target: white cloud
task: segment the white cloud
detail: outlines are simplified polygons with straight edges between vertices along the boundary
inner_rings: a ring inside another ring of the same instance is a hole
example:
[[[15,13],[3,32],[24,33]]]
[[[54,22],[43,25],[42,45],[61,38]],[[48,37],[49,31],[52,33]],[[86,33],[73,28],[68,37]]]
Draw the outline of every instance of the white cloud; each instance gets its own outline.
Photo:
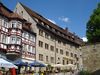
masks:
[[[48,19],[49,21],[55,24],[57,23],[53,20],[49,19]]]
[[[84,37],[81,39],[85,42],[87,42],[89,40],[85,37]]]
[[[60,17],[59,16],[59,20],[64,21],[62,22],[68,23],[69,22],[69,18],[67,17],[62,17],[64,16]]]

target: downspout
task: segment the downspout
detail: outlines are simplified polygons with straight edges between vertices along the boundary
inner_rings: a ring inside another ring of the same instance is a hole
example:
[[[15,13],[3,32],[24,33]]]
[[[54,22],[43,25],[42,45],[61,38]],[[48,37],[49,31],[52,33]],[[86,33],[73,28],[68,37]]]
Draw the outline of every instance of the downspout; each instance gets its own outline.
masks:
[[[55,37],[55,65],[56,63],[56,35]]]

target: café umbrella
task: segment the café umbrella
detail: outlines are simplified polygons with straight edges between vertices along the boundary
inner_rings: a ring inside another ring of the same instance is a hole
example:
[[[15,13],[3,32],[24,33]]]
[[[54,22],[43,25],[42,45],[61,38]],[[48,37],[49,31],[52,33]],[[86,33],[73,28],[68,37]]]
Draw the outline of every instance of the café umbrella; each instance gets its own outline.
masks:
[[[28,63],[26,62],[21,61],[23,60],[18,60],[12,63],[16,64],[14,65],[21,66],[28,66]]]
[[[55,64],[51,66],[55,67],[64,67],[64,65],[60,64]]]
[[[13,64],[14,63],[9,62],[6,60],[2,58],[0,58],[0,67],[11,68],[16,68],[18,67]]]
[[[46,65],[42,63],[35,60],[33,62],[29,64],[30,66],[37,67],[46,67]]]
[[[70,69],[74,70],[75,69],[75,65],[71,64],[68,64],[64,66],[68,69]]]

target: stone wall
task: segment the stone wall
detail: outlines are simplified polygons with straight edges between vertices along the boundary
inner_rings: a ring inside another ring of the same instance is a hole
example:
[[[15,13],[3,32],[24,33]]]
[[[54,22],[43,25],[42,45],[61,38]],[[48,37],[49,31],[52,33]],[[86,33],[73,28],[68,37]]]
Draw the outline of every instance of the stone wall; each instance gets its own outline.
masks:
[[[97,44],[85,44],[82,48],[82,50],[83,54],[82,52],[83,61],[83,65],[84,69],[89,71],[92,72],[93,72],[100,69],[100,43],[95,43]]]

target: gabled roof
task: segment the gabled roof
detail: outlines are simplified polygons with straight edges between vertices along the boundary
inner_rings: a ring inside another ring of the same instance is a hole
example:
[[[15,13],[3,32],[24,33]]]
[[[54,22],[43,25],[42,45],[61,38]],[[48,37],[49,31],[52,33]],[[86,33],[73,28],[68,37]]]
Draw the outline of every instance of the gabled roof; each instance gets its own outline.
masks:
[[[11,13],[9,17],[12,19],[17,19],[24,20],[24,18],[23,18],[16,13]]]
[[[67,36],[71,36],[72,37],[73,35],[75,40],[73,42],[77,44],[81,45],[83,41],[81,40],[83,39],[81,39],[77,36],[65,29],[64,29],[53,23],[48,20],[41,15],[34,11],[29,8],[21,3],[20,3],[22,6],[30,16],[31,17],[34,19],[35,18],[36,18],[41,21],[53,28],[57,30]],[[70,40],[68,38],[65,39]],[[70,41],[72,41],[71,39]]]
[[[16,13],[7,8],[6,6],[1,3],[0,4],[0,15],[4,16],[10,20],[13,20],[11,19],[16,20],[14,19],[18,20],[22,20],[20,21],[24,22],[23,27],[25,29],[32,33],[33,33],[33,32],[30,26],[32,24],[26,20],[22,17],[20,16]]]
[[[4,5],[3,5],[4,4],[0,2],[0,7],[3,6],[3,8],[4,8],[10,13],[11,13],[14,12],[9,9]]]
[[[54,24],[46,19],[41,15],[27,7],[21,3],[20,3],[24,8],[27,12],[32,18],[36,18],[40,20],[54,28],[64,33],[65,30],[62,28]],[[65,32],[65,34],[66,34],[66,33]]]
[[[23,18],[16,13],[15,13],[9,9],[4,5],[1,3],[0,4],[0,14],[10,19],[15,19],[24,20],[24,18]]]

